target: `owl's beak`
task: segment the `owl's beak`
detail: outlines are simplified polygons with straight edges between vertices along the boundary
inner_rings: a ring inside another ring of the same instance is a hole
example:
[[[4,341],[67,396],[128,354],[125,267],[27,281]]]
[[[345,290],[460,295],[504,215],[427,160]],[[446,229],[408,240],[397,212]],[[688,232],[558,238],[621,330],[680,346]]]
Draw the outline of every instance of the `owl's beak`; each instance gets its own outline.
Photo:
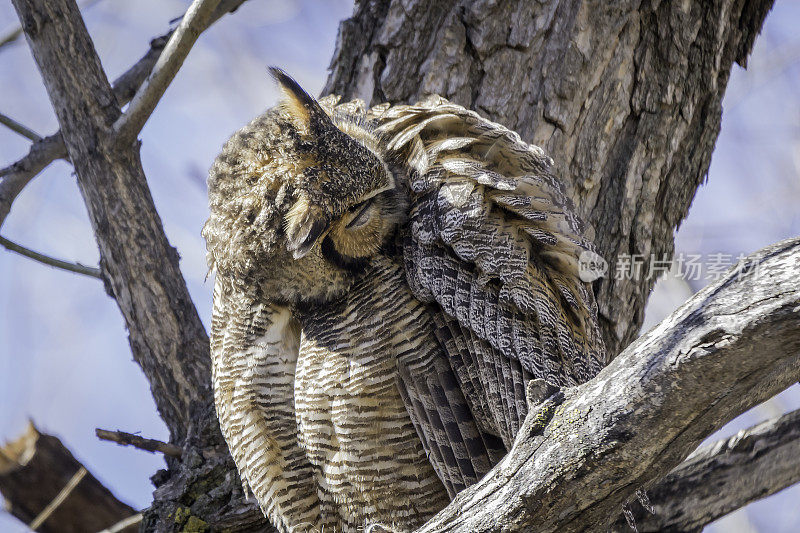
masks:
[[[311,223],[301,227],[299,232],[295,235],[290,237],[287,246],[287,250],[291,252],[294,259],[297,260],[306,256],[317,242],[327,233],[328,226],[322,219],[314,219]]]

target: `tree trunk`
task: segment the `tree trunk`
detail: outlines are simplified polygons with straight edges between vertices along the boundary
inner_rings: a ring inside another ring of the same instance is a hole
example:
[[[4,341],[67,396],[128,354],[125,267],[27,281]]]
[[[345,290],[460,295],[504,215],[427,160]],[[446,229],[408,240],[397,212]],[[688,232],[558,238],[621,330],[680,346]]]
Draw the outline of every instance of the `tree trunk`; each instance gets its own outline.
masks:
[[[133,356],[148,378],[157,408],[170,431],[171,441],[185,448],[181,461],[169,457],[170,474],[158,473],[153,478],[157,486],[156,501],[143,522],[147,530],[179,528],[206,523],[196,515],[194,509],[212,524],[233,528],[264,527],[265,520],[253,505],[243,502],[240,483],[217,422],[212,400],[208,338],[179,269],[177,251],[169,244],[154,205],[140,161],[138,142],[118,143],[112,127],[121,114],[120,105],[102,69],[101,64],[74,0],[14,0],[14,4],[58,119],[67,153],[75,168],[79,184],[100,250],[100,265],[107,292],[116,300],[127,326]],[[242,0],[224,0],[211,20],[241,4]]]
[[[199,399],[210,397],[210,365],[207,337],[178,266],[178,254],[167,240],[153,202],[140,161],[138,142],[117,146],[112,127],[121,111],[75,3],[68,0],[13,0],[30,47],[38,65],[61,128],[68,155],[73,164],[100,251],[100,264],[107,292],[115,299],[125,319],[134,358],[147,376],[160,414],[174,439],[180,441],[191,425],[191,414]]]

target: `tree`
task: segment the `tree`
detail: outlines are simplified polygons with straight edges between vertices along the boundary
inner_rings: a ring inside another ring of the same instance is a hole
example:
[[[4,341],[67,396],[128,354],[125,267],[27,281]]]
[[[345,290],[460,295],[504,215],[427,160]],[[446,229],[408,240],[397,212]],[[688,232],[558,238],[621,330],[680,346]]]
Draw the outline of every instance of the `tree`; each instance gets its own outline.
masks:
[[[372,101],[410,102],[433,91],[507,125],[548,152],[568,184],[581,214],[595,229],[595,240],[614,273],[622,256],[640,254],[649,268],[652,258],[671,258],[674,233],[707,171],[720,123],[722,98],[733,62],[743,65],[772,2],[722,0],[692,3],[660,2],[438,2],[367,0],[358,2],[353,17],[342,23],[326,91]],[[565,391],[529,391],[544,404],[532,411],[508,460],[424,527],[427,531],[494,530],[499,520],[510,527],[534,523],[542,530],[601,529],[641,487],[650,488],[657,514],[637,513],[639,527],[698,528],[722,514],[799,480],[798,466],[779,458],[787,446],[798,446],[790,415],[752,431],[751,439],[764,444],[762,460],[777,472],[767,480],[753,471],[754,460],[737,461],[737,444],[697,454],[680,464],[699,442],[729,419],[799,380],[797,296],[794,286],[800,242],[788,240],[753,255],[717,283],[703,291],[653,331],[633,343],[654,278],[605,278],[596,288],[607,347],[619,357],[591,383]],[[235,470],[219,433],[209,395],[208,341],[179,270],[177,254],[166,240],[139,163],[136,137],[197,36],[214,19],[243,2],[196,0],[168,42],[158,41],[138,65],[111,88],[73,0],[13,0],[62,128],[61,133],[35,143],[28,157],[6,171],[0,184],[0,218],[7,214],[14,196],[49,160],[66,155],[74,165],[101,252],[100,276],[125,317],[133,355],[148,377],[160,413],[182,457],[168,458],[169,470],[158,475],[154,503],[143,518],[146,528],[169,530],[190,524],[256,530],[265,527],[259,512],[243,500]],[[711,475],[760,481],[689,501],[684,498],[686,484],[702,485]],[[133,97],[124,114],[120,104]]]

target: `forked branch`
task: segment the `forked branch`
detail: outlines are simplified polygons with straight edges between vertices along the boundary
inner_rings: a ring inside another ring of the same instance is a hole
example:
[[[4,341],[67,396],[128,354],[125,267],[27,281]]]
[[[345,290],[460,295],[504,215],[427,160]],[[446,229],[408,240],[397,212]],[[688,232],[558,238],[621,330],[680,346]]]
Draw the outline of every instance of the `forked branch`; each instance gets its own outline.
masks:
[[[29,182],[53,161],[68,157],[60,131],[34,143],[27,155],[12,165],[0,171],[0,229],[15,199]],[[165,47],[173,32],[172,30],[150,41],[150,47],[140,60],[113,82],[113,91],[119,105],[128,103],[142,83],[149,75]],[[226,13],[234,11],[247,0],[221,0],[209,20],[206,21],[206,28],[215,22]]]
[[[147,80],[139,88],[131,101],[127,111],[113,124],[119,143],[128,143],[135,139],[180,68],[194,43],[199,36],[210,23],[213,12],[221,0],[194,0],[171,37]]]

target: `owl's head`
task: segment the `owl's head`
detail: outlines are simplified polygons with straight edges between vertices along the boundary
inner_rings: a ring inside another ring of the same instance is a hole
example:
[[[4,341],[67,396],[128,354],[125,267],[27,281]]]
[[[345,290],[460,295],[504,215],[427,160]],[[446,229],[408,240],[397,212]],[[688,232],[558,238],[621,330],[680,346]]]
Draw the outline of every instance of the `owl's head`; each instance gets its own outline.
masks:
[[[256,119],[229,140],[213,165],[209,177],[210,217],[202,232],[207,242],[209,263],[220,275],[260,282],[266,296],[291,303],[331,298],[346,289],[354,272],[361,268],[388,243],[406,210],[401,173],[393,166],[372,126],[361,116],[324,107],[281,70],[272,68],[271,72],[285,94],[283,102]]]

